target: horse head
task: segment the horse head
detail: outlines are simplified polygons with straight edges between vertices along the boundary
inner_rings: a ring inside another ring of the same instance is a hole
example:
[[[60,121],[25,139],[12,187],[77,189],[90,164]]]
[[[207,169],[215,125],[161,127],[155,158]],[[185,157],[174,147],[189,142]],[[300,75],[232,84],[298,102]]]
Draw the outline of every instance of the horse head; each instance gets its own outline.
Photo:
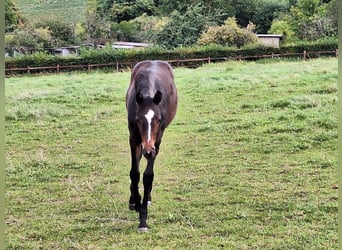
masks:
[[[146,158],[155,157],[158,153],[155,146],[156,141],[161,139],[162,133],[162,122],[161,109],[160,104],[162,100],[162,93],[158,90],[153,97],[148,96],[144,97],[139,91],[136,95],[135,99],[138,107],[137,112],[136,119],[136,123],[141,136],[142,143],[142,150],[143,154]]]

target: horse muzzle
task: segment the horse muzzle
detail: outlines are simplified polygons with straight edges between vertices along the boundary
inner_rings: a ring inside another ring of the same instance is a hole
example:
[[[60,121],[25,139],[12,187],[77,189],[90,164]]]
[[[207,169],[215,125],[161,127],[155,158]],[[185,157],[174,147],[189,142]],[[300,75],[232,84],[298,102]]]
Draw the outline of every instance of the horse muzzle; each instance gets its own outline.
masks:
[[[155,158],[157,154],[157,152],[154,146],[146,145],[143,144],[142,152],[145,157],[145,158],[149,159],[150,158]]]

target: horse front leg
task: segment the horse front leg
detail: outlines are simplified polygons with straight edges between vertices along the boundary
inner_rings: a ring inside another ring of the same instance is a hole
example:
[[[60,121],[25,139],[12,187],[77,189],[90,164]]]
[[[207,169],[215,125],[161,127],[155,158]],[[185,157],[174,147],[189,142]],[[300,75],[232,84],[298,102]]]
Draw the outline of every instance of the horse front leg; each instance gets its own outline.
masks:
[[[139,216],[140,222],[138,229],[140,231],[147,231],[148,229],[147,223],[148,211],[148,204],[151,200],[151,194],[153,181],[154,177],[154,173],[153,168],[155,157],[151,157],[153,158],[148,158],[147,161],[148,161],[146,169],[143,174],[144,195],[143,198],[142,206],[139,212]]]
[[[139,212],[141,208],[141,197],[139,193],[139,187],[138,187],[140,179],[139,164],[142,157],[142,152],[141,145],[134,142],[134,140],[130,139],[131,155],[131,160],[130,181],[131,179],[130,189],[131,193],[129,201],[129,209],[131,210],[135,210]]]

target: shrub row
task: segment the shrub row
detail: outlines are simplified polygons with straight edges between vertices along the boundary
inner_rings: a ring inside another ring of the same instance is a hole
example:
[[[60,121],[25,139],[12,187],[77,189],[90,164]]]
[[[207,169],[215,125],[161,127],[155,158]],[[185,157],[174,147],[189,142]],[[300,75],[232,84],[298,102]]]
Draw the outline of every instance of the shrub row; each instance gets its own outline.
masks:
[[[80,56],[70,56],[66,57],[58,56],[52,56],[42,52],[35,53],[31,55],[27,55],[11,58],[6,58],[5,63],[6,69],[15,68],[40,67],[49,66],[63,65],[67,66],[71,65],[94,64],[101,64],[119,62],[135,62],[145,60],[177,60],[201,58],[205,58],[209,57],[216,58],[220,57],[231,58],[242,56],[258,56],[276,54],[301,53],[305,50],[310,54],[310,52],[333,51],[337,49],[337,41],[324,41],[326,42],[304,43],[293,45],[282,46],[278,48],[267,47],[259,45],[246,47],[239,49],[215,45],[198,47],[182,48],[171,50],[165,50],[157,47],[153,47],[144,49],[119,49],[105,48],[97,50],[81,50]]]

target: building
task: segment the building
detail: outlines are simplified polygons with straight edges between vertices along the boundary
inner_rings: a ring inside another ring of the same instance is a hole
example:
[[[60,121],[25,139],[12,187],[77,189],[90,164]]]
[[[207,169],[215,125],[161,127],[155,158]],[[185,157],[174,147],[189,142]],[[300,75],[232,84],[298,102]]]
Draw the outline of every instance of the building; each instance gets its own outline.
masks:
[[[48,51],[49,54],[56,55],[64,56],[73,55],[79,55],[80,51],[80,46],[71,46],[67,47],[60,47],[48,49],[45,50]]]
[[[115,42],[113,43],[112,44],[112,48],[142,48],[147,47],[152,45],[150,44],[144,43],[128,42]]]
[[[282,37],[282,35],[276,34],[256,34],[257,37],[260,43],[264,44],[262,45],[278,48],[279,46],[280,40]]]

